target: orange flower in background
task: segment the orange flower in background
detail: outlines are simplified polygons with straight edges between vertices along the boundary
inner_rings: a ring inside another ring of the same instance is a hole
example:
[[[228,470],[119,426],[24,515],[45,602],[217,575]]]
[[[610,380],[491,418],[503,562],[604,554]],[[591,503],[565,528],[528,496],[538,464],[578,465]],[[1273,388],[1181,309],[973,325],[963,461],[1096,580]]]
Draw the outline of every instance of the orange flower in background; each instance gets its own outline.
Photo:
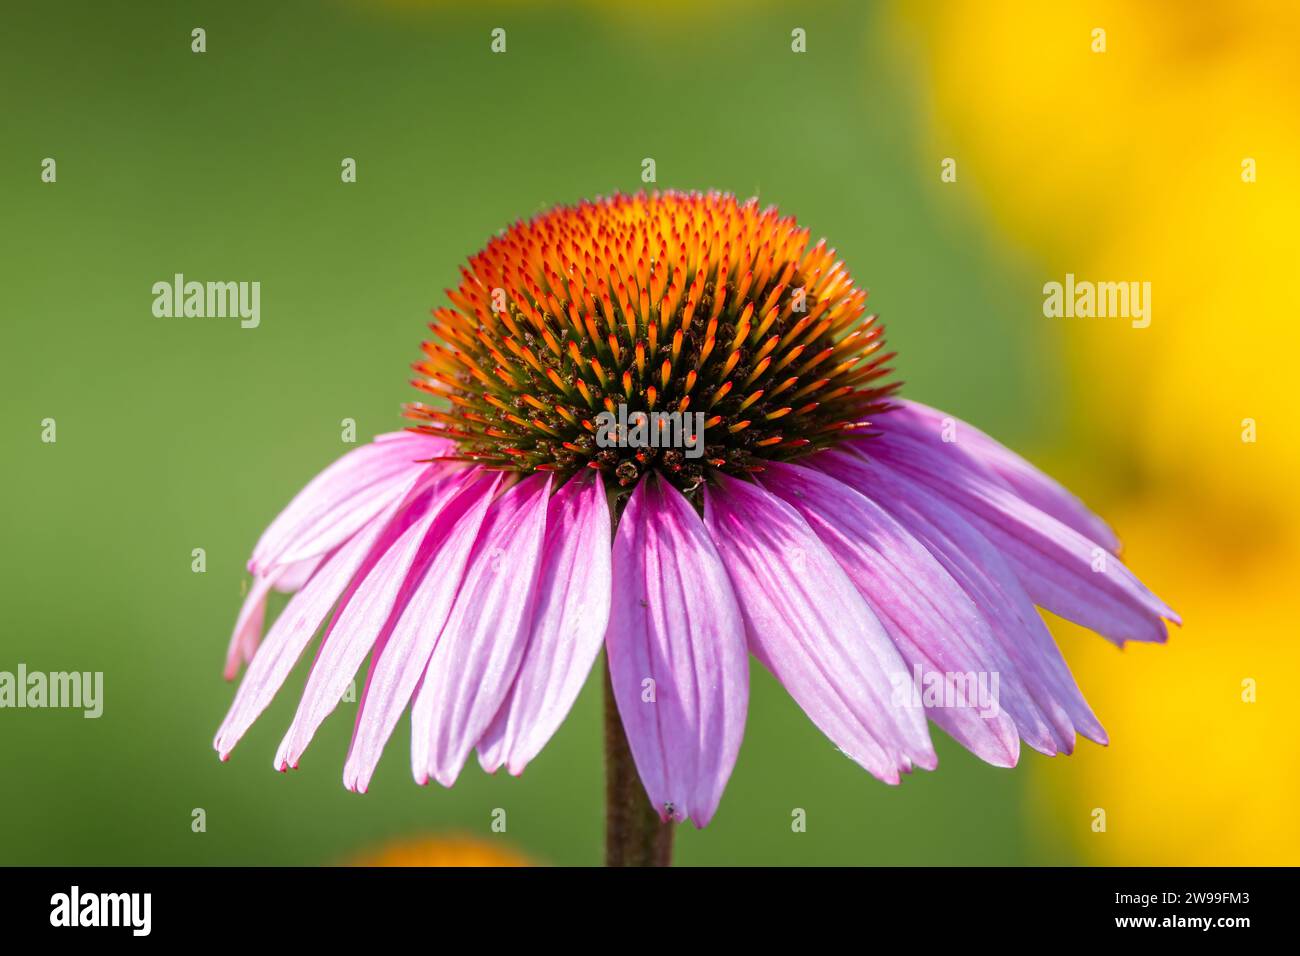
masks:
[[[1300,563],[1300,513],[1293,487],[1300,468],[1300,394],[1282,363],[1298,351],[1295,223],[1300,220],[1300,60],[1300,8],[1282,3],[1148,4],[899,3],[893,23],[915,50],[932,111],[926,151],[958,159],[961,183],[1010,241],[1035,251],[1046,283],[1074,273],[1080,280],[1151,283],[1151,324],[1138,329],[1125,319],[1043,318],[1037,301],[1026,303],[1025,321],[1060,322],[1067,360],[1075,364],[1071,434],[1087,436],[1096,457],[1134,475],[1119,528],[1129,559],[1181,608],[1187,623],[1155,662],[1139,647],[1119,671],[1108,648],[1063,635],[1080,680],[1091,692],[1116,744],[1066,764],[1037,765],[1055,804],[1042,815],[1077,839],[1095,862],[1216,864],[1300,861],[1300,830],[1286,806],[1300,789],[1300,766],[1291,736],[1297,710],[1285,689],[1300,665],[1293,623],[1292,578]],[[1106,832],[1091,827],[1095,809],[1106,810]],[[1159,719],[1160,736],[1131,732]]]
[[[374,850],[363,852],[347,863],[352,866],[375,867],[523,867],[533,865],[532,861],[508,847],[470,837],[458,835],[412,838],[394,841]]]

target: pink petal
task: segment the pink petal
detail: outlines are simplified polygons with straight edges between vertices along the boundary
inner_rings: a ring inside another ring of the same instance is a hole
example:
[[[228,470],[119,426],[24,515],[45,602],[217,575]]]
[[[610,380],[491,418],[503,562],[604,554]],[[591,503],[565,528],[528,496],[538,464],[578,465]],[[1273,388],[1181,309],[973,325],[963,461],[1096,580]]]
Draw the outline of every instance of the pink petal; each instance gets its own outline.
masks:
[[[890,432],[902,427],[910,437],[924,441],[936,450],[952,451],[958,447],[988,468],[1019,497],[1112,552],[1119,549],[1119,540],[1111,528],[1062,485],[1036,468],[1023,458],[972,425],[918,402],[895,398],[896,407],[878,421],[883,431]],[[950,421],[954,424],[956,442],[943,442],[945,426]]]
[[[451,444],[445,439],[409,432],[400,432],[367,444],[347,453],[308,483],[264,532],[254,550],[249,570],[260,574],[276,566],[297,562],[323,554],[338,546],[383,510],[391,502],[394,490],[425,469],[421,462],[444,453]]]
[[[240,664],[251,661],[259,640],[264,619],[267,596],[276,580],[276,571],[265,576],[255,577],[242,605],[229,642],[223,675],[226,680],[232,680],[237,676]]]
[[[511,693],[478,746],[482,766],[491,773],[504,764],[516,776],[542,749],[566,717],[598,656],[608,622],[611,597],[611,524],[604,486],[598,473],[588,470],[564,484],[551,498],[531,632]]]
[[[1035,603],[1120,643],[1126,640],[1165,641],[1167,632],[1162,617],[1177,621],[1177,616],[1147,589],[1117,559],[1072,529],[1018,498],[1014,493],[971,472],[953,472],[950,458],[910,439],[895,436],[888,442],[882,440],[869,452],[895,470],[925,484],[947,498],[1003,554]]]
[[[412,707],[412,766],[417,781],[425,784],[430,773],[441,785],[452,786],[469,753],[496,716],[515,678],[532,625],[531,615],[545,531],[551,480],[539,474],[523,479],[490,507],[469,559],[463,581],[443,631],[433,649]]]
[[[281,593],[294,593],[302,588],[323,561],[318,557],[293,564],[275,567],[265,575],[254,577],[253,585],[240,610],[228,649],[223,677],[227,680],[233,680],[237,675],[241,664],[251,662],[260,643],[268,593],[272,589]]]
[[[617,590],[612,601],[606,645],[614,695],[637,769],[652,804],[663,819],[692,820],[700,828],[710,821],[734,766],[743,733],[748,697],[748,667],[741,614],[723,563],[697,513],[679,491],[652,472],[637,485],[618,524],[612,558]]]
[[[276,566],[275,573],[274,589],[281,593],[294,593],[303,587],[321,563],[321,555],[292,564]]]
[[[214,745],[224,760],[251,724],[270,702],[330,610],[361,567],[390,521],[408,501],[408,495],[422,478],[423,472],[410,476],[404,486],[397,488],[386,507],[356,534],[327,558],[305,587],[294,596],[274,624],[241,683],[231,708],[217,734]]]
[[[300,757],[323,720],[335,709],[370,649],[383,644],[431,559],[431,527],[449,503],[480,477],[476,471],[448,470],[430,490],[417,519],[396,533],[336,616],[322,645],[309,677],[292,724],[276,755],[276,767],[297,766]]]
[[[1036,749],[1048,754],[1073,751],[1075,730],[1103,744],[1107,737],[1081,694],[1044,623],[1001,555],[958,511],[928,489],[878,463],[836,450],[817,457],[819,468],[873,498],[923,543],[974,601],[989,624],[1009,667],[1021,677],[1042,717],[1014,712],[1023,739]]]
[[[464,574],[466,563],[502,477],[499,473],[490,478],[480,477],[467,483],[462,493],[444,506],[431,527],[425,545],[433,556],[383,645],[373,655],[344,772],[344,784],[350,789],[365,792],[383,749],[422,676],[432,650],[440,634]]]
[[[857,589],[797,512],[774,495],[748,482],[721,476],[715,489],[705,490],[705,522],[723,560],[742,611],[751,650],[769,668],[810,718],[844,753],[884,781],[895,783],[913,764],[931,769],[936,765],[923,710],[895,700],[893,686],[911,680],[906,664]]]
[[[1014,675],[998,664],[997,646],[986,623],[967,595],[923,545],[876,504],[835,479],[810,468],[776,463],[767,465],[760,477],[762,485],[796,509],[833,555],[887,631],[910,668],[942,681],[962,705],[926,708],[927,716],[979,757],[996,766],[1015,766],[1019,753],[1019,736],[1015,721],[1001,709],[1007,698],[1028,696]],[[997,689],[997,697],[983,702],[966,693],[956,674],[983,679],[986,690]]]

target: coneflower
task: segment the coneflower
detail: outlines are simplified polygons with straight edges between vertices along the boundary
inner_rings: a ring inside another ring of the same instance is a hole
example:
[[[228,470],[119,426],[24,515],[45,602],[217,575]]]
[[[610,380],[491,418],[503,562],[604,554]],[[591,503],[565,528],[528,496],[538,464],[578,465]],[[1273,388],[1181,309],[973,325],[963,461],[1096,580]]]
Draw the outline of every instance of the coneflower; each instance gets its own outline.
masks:
[[[610,862],[665,862],[673,820],[707,824],[717,807],[744,734],[750,653],[769,669],[838,749],[884,782],[936,763],[926,718],[990,764],[1014,766],[1021,741],[1044,754],[1072,752],[1077,734],[1107,742],[1034,604],[1115,640],[1163,641],[1174,614],[1116,559],[1117,538],[1069,492],[974,427],[896,395],[881,327],[835,252],[775,210],[725,195],[668,192],[597,200],[555,209],[505,230],[469,261],[447,307],[437,309],[413,384],[435,400],[406,407],[413,426],[350,452],[310,482],[263,534],[248,565],[255,579],[232,634],[226,676],[251,663],[214,744],[224,759],[280,687],[315,633],[328,620],[299,708],[274,760],[278,770],[293,767],[368,655],[370,663],[343,782],[363,792],[400,714],[411,707],[413,776],[451,786],[473,749],[484,769],[521,773],[562,722],[605,645]],[[704,428],[693,449],[656,441],[602,441],[600,421],[692,415]],[[296,592],[262,641],[259,636],[269,589]],[[996,704],[961,692],[971,675],[996,676]],[[905,693],[926,682],[936,694]]]

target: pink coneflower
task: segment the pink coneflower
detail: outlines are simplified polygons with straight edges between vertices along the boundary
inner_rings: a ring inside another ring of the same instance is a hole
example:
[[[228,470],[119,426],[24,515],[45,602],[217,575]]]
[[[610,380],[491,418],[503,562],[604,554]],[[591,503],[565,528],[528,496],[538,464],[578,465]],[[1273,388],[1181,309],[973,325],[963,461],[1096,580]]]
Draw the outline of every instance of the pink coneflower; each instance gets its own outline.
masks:
[[[1021,741],[1044,754],[1071,753],[1077,734],[1107,742],[1034,604],[1117,641],[1163,641],[1174,614],[1116,559],[1116,536],[1067,491],[976,428],[893,394],[881,328],[835,253],[775,210],[721,195],[658,193],[561,207],[507,229],[470,260],[449,307],[436,310],[415,385],[438,400],[406,408],[416,425],[350,452],[310,482],[263,534],[248,565],[255,579],[232,636],[226,674],[250,666],[214,744],[223,759],[271,700],[316,632],[326,624],[302,699],[274,765],[292,768],[367,658],[371,659],[343,782],[364,792],[401,712],[412,709],[414,778],[452,785],[474,749],[483,768],[521,774],[562,722],[604,645],[609,663],[611,802],[627,801],[631,760],[658,819],[706,824],[714,814],[737,755],[745,722],[750,654],[768,668],[840,751],[883,781],[936,764],[927,718],[988,763],[1015,765]],[[702,439],[693,447],[601,441],[601,414],[627,411],[701,416]],[[971,675],[997,675],[997,707],[958,692]],[[297,592],[258,646],[269,589]],[[611,806],[611,834],[636,831],[635,812]],[[923,677],[941,692],[919,707],[907,692]]]

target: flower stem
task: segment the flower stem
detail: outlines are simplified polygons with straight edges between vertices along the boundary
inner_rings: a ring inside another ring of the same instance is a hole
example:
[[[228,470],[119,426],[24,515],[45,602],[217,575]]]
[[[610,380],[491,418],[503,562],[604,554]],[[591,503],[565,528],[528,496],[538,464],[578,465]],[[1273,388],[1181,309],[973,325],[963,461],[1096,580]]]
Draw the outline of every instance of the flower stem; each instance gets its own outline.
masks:
[[[608,665],[601,667],[604,672],[605,698],[606,836],[606,866],[667,866],[671,864],[673,823],[661,823],[659,816],[652,807],[639,778],[614,697]]]

